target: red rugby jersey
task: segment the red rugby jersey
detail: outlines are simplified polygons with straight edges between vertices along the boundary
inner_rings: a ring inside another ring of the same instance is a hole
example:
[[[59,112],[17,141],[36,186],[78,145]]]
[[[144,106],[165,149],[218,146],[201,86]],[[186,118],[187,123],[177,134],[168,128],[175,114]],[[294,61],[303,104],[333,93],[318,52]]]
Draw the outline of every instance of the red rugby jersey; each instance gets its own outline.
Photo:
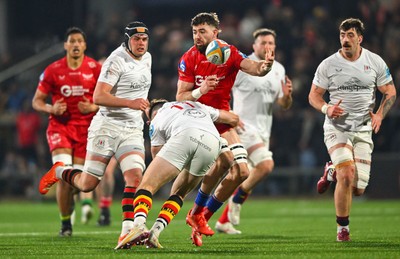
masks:
[[[202,81],[208,76],[216,74],[219,80],[219,82],[215,90],[210,91],[206,94],[202,95],[197,101],[215,108],[229,111],[230,109],[231,91],[237,74],[240,69],[240,63],[246,56],[242,53],[234,46],[230,44],[231,55],[225,64],[217,65],[210,63],[207,59],[205,55],[200,53],[195,46],[191,47],[181,58],[178,68],[179,80],[191,83],[194,83],[194,89],[200,87]],[[231,128],[229,125],[223,124],[216,124],[217,129],[221,134]]]
[[[61,116],[50,115],[49,119],[58,121],[65,124],[80,125],[90,125],[91,120],[95,113],[81,114],[78,108],[78,102],[83,100],[82,96],[84,96],[93,102],[93,94],[101,69],[101,65],[95,60],[89,57],[85,56],[83,61],[80,67],[74,70],[68,67],[66,57],[64,57],[54,62],[48,66],[40,77],[40,80],[37,88],[44,93],[51,95],[52,103],[59,99],[64,98],[64,100],[67,104],[67,111]]]

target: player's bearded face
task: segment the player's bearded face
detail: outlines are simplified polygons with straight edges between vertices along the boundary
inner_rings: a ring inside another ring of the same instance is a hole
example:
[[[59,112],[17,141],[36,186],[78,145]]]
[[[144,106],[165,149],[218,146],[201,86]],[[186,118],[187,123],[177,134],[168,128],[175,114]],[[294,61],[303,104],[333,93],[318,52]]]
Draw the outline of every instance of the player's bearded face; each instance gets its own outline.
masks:
[[[75,33],[77,34],[70,34],[66,42],[64,42],[64,48],[66,51],[68,56],[69,56],[74,59],[78,59],[82,57],[83,56],[86,49],[86,43],[83,37],[80,33]]]
[[[262,35],[258,36],[253,45],[253,48],[254,52],[259,59],[265,59],[267,48],[270,50],[275,51],[276,46],[275,43],[275,39],[273,35]]]
[[[210,42],[216,38],[217,33],[215,33],[216,29],[213,27],[207,24],[200,24],[202,25],[193,26],[192,29],[194,44],[199,51],[204,54],[207,47]]]

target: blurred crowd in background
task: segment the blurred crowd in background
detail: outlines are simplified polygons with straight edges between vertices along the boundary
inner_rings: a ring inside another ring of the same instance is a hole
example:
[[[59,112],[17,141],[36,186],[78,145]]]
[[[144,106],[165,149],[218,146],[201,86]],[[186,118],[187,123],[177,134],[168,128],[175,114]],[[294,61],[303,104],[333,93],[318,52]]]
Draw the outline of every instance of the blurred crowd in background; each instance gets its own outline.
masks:
[[[98,1],[91,1],[93,5],[86,5],[82,12],[84,17],[79,24],[67,24],[56,33],[46,31],[46,27],[30,28],[38,31],[32,36],[22,35],[9,44],[9,51],[0,55],[0,72],[63,41],[63,34],[68,27],[73,25],[81,27],[87,33],[88,43],[86,54],[99,60],[103,59],[122,43],[124,26],[130,21],[139,20],[147,24],[151,33],[149,50],[153,57],[153,80],[149,98],[163,98],[175,100],[178,61],[182,54],[193,45],[190,23],[193,16],[199,12],[218,12],[222,31],[219,37],[229,43],[234,45],[245,54],[252,54],[252,33],[256,28],[265,27],[273,29],[277,32],[277,48],[276,59],[285,66],[286,72],[293,82],[293,107],[288,111],[275,110],[271,141],[276,167],[322,168],[328,157],[323,141],[322,125],[324,116],[310,107],[307,97],[316,68],[322,60],[337,51],[340,47],[338,25],[345,18],[351,17],[360,18],[367,28],[362,46],[382,56],[390,69],[395,81],[395,85],[399,85],[400,75],[400,0],[323,1],[287,1],[283,0],[261,1],[168,1],[161,1],[159,6],[156,1],[148,1],[132,1],[130,6],[126,4],[119,9],[100,12],[92,6]],[[0,83],[1,87],[0,96],[0,175],[1,193],[22,194],[13,193],[14,185],[26,184],[27,188],[23,195],[33,196],[36,192],[36,178],[47,170],[51,163],[45,138],[47,119],[45,115],[34,112],[31,107],[31,100],[36,88],[40,74],[46,66],[63,55],[62,51],[59,55]],[[374,136],[376,152],[396,153],[400,152],[400,110],[398,97],[397,102],[389,115],[385,120],[379,134]]]

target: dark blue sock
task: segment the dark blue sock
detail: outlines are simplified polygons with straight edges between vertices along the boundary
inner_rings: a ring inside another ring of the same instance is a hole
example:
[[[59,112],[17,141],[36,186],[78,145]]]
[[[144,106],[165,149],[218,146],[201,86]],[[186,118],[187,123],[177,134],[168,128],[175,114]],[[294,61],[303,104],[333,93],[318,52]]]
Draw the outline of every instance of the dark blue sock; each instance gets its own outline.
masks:
[[[200,207],[205,207],[210,196],[211,195],[206,194],[199,189],[198,193],[195,200],[195,204]]]
[[[216,212],[223,204],[223,202],[218,201],[214,195],[209,199],[209,201],[207,203],[207,209],[212,212]]]
[[[248,193],[245,192],[240,188],[239,187],[236,193],[232,199],[233,202],[239,204],[243,204],[243,203],[246,199],[248,197]]]

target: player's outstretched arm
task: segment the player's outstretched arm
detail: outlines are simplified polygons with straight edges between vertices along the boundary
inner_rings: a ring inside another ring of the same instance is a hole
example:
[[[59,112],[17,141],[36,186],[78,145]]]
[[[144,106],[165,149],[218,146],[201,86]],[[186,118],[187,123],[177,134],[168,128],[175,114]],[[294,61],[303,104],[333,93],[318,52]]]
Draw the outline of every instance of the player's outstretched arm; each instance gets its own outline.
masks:
[[[240,64],[240,69],[244,72],[254,76],[264,76],[271,71],[275,56],[274,55],[274,51],[271,49],[267,48],[266,53],[265,60],[258,61],[252,60],[248,58],[243,59],[241,63]]]

